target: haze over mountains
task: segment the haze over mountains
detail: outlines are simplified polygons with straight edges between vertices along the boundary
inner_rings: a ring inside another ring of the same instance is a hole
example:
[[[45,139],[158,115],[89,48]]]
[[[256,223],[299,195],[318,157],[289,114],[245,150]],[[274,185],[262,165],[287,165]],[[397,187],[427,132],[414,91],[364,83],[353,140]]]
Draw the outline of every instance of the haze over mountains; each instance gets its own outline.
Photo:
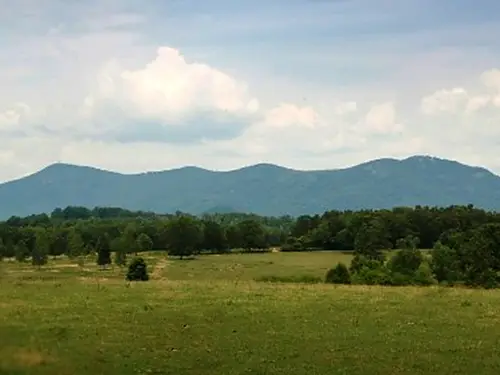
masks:
[[[496,210],[500,209],[500,177],[483,168],[468,166],[454,161],[424,156],[414,156],[403,160],[389,159],[378,159],[345,169],[313,171],[298,171],[270,164],[259,164],[227,172],[217,172],[195,167],[186,167],[178,169],[129,175],[87,167],[64,164],[54,164],[24,178],[0,184],[0,218],[6,218],[14,215],[25,216],[36,213],[51,212],[54,208],[74,205],[90,207],[99,206],[111,206],[137,210],[146,210],[162,213],[180,211],[192,213],[240,211],[268,215],[319,213],[332,209],[391,208],[395,206],[473,204],[482,208]]]

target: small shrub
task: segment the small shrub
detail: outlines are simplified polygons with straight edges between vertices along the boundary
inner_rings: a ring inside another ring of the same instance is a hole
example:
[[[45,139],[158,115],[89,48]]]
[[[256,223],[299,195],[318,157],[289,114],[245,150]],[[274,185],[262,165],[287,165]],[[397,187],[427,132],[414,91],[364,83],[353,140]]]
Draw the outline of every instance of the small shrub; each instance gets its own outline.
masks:
[[[351,274],[360,272],[363,269],[367,269],[374,270],[379,269],[379,268],[384,266],[384,261],[380,260],[371,259],[359,254],[356,254],[352,260],[351,262],[350,269]]]
[[[432,272],[432,270],[428,262],[427,261],[423,261],[415,273],[414,278],[414,283],[417,285],[427,286],[436,284],[437,282]]]
[[[281,251],[286,252],[297,252],[306,251],[307,249],[305,246],[303,241],[299,237],[299,239],[293,237],[289,239],[288,239],[286,243],[282,246]]]
[[[143,258],[134,258],[128,268],[128,271],[126,275],[126,280],[129,281],[147,281],[149,280],[149,276],[147,270],[147,266]]]
[[[387,266],[393,273],[397,273],[405,275],[413,275],[417,270],[421,264],[424,258],[420,250],[412,248],[406,248],[398,251],[388,262]]]
[[[383,265],[378,266],[380,267],[375,268],[371,268],[365,267],[360,270],[352,275],[352,284],[371,285],[393,285],[393,282],[390,271]]]
[[[413,280],[412,276],[404,273],[396,272],[392,272],[391,275],[391,285],[396,286],[404,286],[411,285],[413,284]]]
[[[349,270],[346,265],[342,263],[338,263],[336,267],[329,270],[326,275],[325,280],[326,283],[339,284],[350,284],[351,282],[351,276]]]

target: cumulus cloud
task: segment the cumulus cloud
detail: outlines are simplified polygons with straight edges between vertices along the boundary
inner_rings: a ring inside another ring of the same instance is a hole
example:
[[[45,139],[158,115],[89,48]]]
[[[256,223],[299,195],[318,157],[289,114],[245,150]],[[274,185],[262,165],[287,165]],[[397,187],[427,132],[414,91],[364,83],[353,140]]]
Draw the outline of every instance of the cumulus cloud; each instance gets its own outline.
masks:
[[[490,107],[500,107],[500,69],[492,69],[482,73],[479,78],[483,88],[477,92],[473,92],[464,88],[460,87],[449,89],[442,89],[422,98],[421,103],[421,111],[427,115],[433,115],[441,113],[456,114],[464,113],[469,115]]]
[[[334,108],[334,114],[341,116],[346,114],[353,113],[357,111],[357,103],[354,101],[347,101],[345,102],[341,102],[336,104]]]
[[[156,139],[164,129],[166,135],[175,139],[192,137],[192,139],[221,137],[225,129],[231,137],[239,132],[259,114],[259,101],[250,95],[246,84],[227,74],[206,64],[188,61],[178,50],[168,47],[159,47],[156,58],[141,69],[133,70],[121,69],[117,63],[110,63],[101,71],[95,92],[86,97],[82,112],[87,119],[95,121],[100,130],[105,129],[118,136],[123,132],[138,135],[152,130]],[[121,123],[121,128],[112,127],[111,120]]]
[[[480,78],[482,82],[486,87],[494,89],[500,92],[500,69],[493,69],[482,73]]]
[[[384,102],[386,103],[377,104],[371,107],[365,117],[365,121],[366,127],[369,132],[380,133],[391,133],[403,130],[402,129],[402,125],[396,122],[396,111],[395,106],[393,102]]]
[[[463,88],[458,87],[451,89],[445,89],[439,90],[421,99],[421,109],[424,114],[429,115],[440,113],[440,112],[455,113],[463,108],[468,98],[467,91]]]
[[[289,103],[283,103],[267,112],[264,119],[264,123],[270,126],[282,128],[292,126],[296,126],[314,129],[319,123],[320,118],[317,112],[310,106],[302,107]]]

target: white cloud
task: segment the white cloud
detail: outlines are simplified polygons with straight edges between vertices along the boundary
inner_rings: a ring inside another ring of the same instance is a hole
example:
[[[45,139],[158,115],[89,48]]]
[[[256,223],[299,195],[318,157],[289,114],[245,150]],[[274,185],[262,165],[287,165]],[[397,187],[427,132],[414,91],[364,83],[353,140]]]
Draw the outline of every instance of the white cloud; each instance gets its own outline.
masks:
[[[98,121],[102,129],[102,118],[110,118],[107,116],[117,116],[123,119],[137,121],[139,126],[141,121],[154,122],[164,127],[179,127],[196,121],[208,123],[224,121],[228,127],[231,121],[247,121],[259,111],[259,101],[250,95],[246,84],[227,74],[206,64],[188,61],[178,50],[168,47],[159,47],[156,58],[141,69],[133,70],[121,69],[117,63],[109,63],[100,74],[95,92],[85,98],[84,111],[87,117]]]
[[[365,122],[367,130],[371,132],[378,133],[390,133],[397,132],[402,130],[402,125],[396,122],[396,111],[395,106],[393,102],[384,102],[386,103],[377,104],[371,107],[365,117]]]
[[[357,110],[357,103],[354,101],[349,101],[345,102],[341,102],[334,106],[334,113],[341,116],[344,115],[358,111]]]
[[[482,82],[486,87],[494,89],[499,91],[500,93],[500,69],[493,69],[482,73],[481,77],[480,78]]]
[[[465,111],[467,114],[471,114],[480,110],[487,107],[491,102],[491,97],[483,95],[484,96],[477,96],[469,98],[466,105]]]
[[[421,109],[424,114],[429,115],[440,113],[440,112],[455,113],[463,108],[468,98],[467,91],[463,88],[457,87],[449,90],[443,89],[423,98],[421,102]]]
[[[22,124],[30,114],[30,110],[29,106],[24,103],[17,103],[9,108],[0,113],[0,131],[5,130],[11,130],[15,129],[19,130]]]
[[[278,106],[268,111],[265,116],[264,123],[270,126],[282,128],[292,126],[307,127],[305,128],[314,129],[319,123],[319,115],[311,106],[304,107],[300,107],[290,103],[283,103]]]

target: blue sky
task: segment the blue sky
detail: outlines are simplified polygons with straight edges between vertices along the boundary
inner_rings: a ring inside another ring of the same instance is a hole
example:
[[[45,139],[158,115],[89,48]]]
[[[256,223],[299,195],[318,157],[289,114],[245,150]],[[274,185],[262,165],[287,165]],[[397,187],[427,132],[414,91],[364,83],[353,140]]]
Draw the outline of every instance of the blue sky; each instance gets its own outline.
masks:
[[[500,95],[500,1],[433,0],[294,0],[284,1],[174,0],[170,1],[106,0],[68,1],[0,0],[0,134],[3,146],[0,150],[0,181],[25,175],[56,161],[97,166],[123,172],[165,169],[189,164],[224,170],[260,162],[270,162],[300,169],[338,168],[381,157],[404,157],[414,154],[429,154],[481,165],[500,173]]]

